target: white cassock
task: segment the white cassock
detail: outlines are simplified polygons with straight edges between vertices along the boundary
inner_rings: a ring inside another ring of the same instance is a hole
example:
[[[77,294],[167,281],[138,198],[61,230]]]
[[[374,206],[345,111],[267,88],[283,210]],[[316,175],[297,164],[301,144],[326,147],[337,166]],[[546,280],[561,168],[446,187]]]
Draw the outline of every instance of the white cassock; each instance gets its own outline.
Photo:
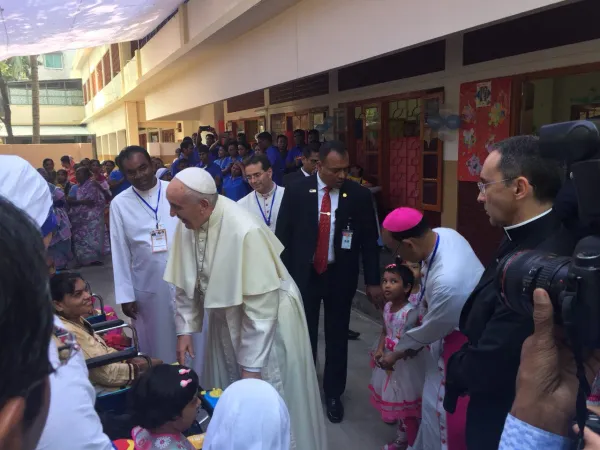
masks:
[[[273,189],[268,193],[263,195],[255,191],[250,193],[238,201],[237,203],[251,213],[256,216],[266,224],[274,234],[280,207],[284,192],[284,188],[274,183]]]
[[[171,248],[178,219],[170,216],[170,206],[166,196],[168,182],[159,180],[155,187],[145,192],[135,190],[132,186],[115,197],[110,206],[110,228],[116,303],[120,304],[136,301],[138,305],[138,317],[132,322],[137,332],[142,352],[162,360],[166,363],[176,362],[176,352],[175,309],[174,305],[175,288],[162,279],[168,261],[169,251],[153,252],[151,232],[158,228],[166,230],[167,240],[167,250]],[[205,340],[199,332],[194,337],[196,356],[192,366],[199,376],[202,372]],[[156,215],[152,209],[157,209]]]
[[[197,231],[186,229],[181,222],[178,226],[164,279],[178,287],[176,326],[178,333],[201,331],[205,307],[210,316],[205,370],[203,376],[206,387],[226,388],[241,377],[241,368],[257,372],[279,392],[289,409],[292,427],[292,448],[303,450],[324,450],[327,445],[322,406],[303,307],[299,291],[280,259],[282,246],[273,233],[262,223],[256,220],[239,205],[220,195],[209,220]]]
[[[466,416],[458,414],[450,415],[444,410],[443,405],[446,365],[448,358],[467,339],[458,330],[460,315],[465,302],[479,281],[484,269],[468,242],[455,230],[444,228],[433,229],[439,235],[439,246],[424,262],[422,279],[425,284],[424,298],[427,303],[427,311],[421,325],[406,332],[395,347],[395,351],[404,351],[408,349],[418,349],[428,344],[430,349],[426,362],[425,382],[422,399],[422,420],[416,440],[411,448],[415,450],[453,450],[454,437],[449,435],[449,431],[459,433],[464,441],[464,428]]]

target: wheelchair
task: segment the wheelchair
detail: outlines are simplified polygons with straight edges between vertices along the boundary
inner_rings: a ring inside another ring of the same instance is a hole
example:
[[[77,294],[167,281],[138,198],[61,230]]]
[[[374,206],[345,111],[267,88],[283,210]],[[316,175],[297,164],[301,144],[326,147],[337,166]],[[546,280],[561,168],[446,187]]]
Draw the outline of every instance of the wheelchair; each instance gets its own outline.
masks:
[[[104,308],[104,300],[100,295],[90,294],[100,304],[100,314],[90,317],[86,319],[92,326],[96,334],[101,335],[111,331],[128,329],[132,336],[132,346],[119,351],[98,357],[87,359],[86,364],[89,370],[138,357],[145,358],[149,366],[153,363],[150,357],[139,351],[139,343],[136,329],[122,319],[107,320]],[[101,419],[104,431],[111,440],[126,439],[130,437],[133,426],[131,419],[127,412],[129,387],[112,392],[100,394],[96,397],[95,408]],[[184,434],[189,437],[205,433],[214,411],[213,403],[199,393],[205,391],[200,386],[198,396],[200,398],[201,404],[196,420],[190,429]]]

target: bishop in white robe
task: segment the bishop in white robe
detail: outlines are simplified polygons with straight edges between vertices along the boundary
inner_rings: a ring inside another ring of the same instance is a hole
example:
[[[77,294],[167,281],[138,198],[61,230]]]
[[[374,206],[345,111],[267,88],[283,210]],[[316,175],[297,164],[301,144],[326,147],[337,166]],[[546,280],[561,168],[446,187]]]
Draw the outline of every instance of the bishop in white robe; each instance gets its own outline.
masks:
[[[215,183],[211,176],[200,168],[189,168],[180,172],[170,184],[167,194],[172,210],[182,221],[177,227],[164,279],[177,287],[176,311],[176,329],[179,336],[178,353],[182,349],[194,352],[184,334],[201,331],[205,309],[209,316],[205,369],[203,376],[205,386],[223,388],[242,378],[261,378],[271,384],[282,396],[290,412],[292,428],[292,448],[304,450],[321,450],[326,448],[326,438],[321,401],[304,312],[299,291],[280,259],[281,244],[265,224],[258,221],[236,203],[217,194]]]
[[[244,175],[253,189],[253,191],[238,201],[238,204],[265,223],[274,234],[282,199],[284,192],[284,188],[276,184],[272,179],[272,169],[269,161],[267,157],[263,155],[254,155],[244,163]]]
[[[398,208],[389,214],[383,222],[384,231],[383,238],[389,248],[396,248],[396,252],[404,259],[411,261],[423,260],[422,271],[422,298],[427,308],[421,324],[403,334],[393,350],[401,352],[427,347],[425,377],[422,399],[422,419],[416,440],[410,449],[417,450],[452,450],[464,448],[464,434],[467,399],[461,399],[461,403],[454,414],[447,413],[443,406],[447,362],[449,358],[467,339],[458,329],[460,314],[465,302],[483,273],[483,266],[464,237],[454,230],[446,228],[429,229],[421,213],[411,208]]]
[[[157,180],[153,171],[148,185],[153,186],[145,190],[136,189],[139,180],[132,180],[134,185],[115,197],[110,206],[110,229],[116,303],[121,304],[136,302],[137,318],[131,322],[135,328],[139,339],[140,351],[169,363],[176,362],[175,301],[175,287],[163,280],[163,276],[178,220],[170,215],[170,207],[165,195],[169,182]],[[146,157],[140,153],[131,156],[123,163],[132,166],[146,163]],[[193,336],[198,353],[203,351],[205,342],[199,333]],[[200,354],[191,367],[201,375],[203,358]],[[158,230],[164,230],[167,239],[164,243],[152,236]]]

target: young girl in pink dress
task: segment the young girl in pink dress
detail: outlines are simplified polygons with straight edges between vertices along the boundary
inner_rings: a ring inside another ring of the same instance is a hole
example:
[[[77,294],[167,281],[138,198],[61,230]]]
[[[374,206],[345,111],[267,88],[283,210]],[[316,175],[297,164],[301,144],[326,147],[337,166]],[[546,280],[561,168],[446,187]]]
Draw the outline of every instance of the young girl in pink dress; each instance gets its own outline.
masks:
[[[382,286],[386,302],[383,314],[385,324],[382,331],[377,348],[373,356],[374,369],[369,387],[371,391],[371,404],[380,411],[382,419],[387,423],[398,423],[397,438],[382,448],[385,450],[404,450],[414,442],[418,429],[421,410],[421,397],[423,389],[425,371],[423,353],[419,351],[403,352],[394,351],[395,346],[404,332],[418,325],[420,313],[419,309],[420,289],[412,293],[416,278],[410,268],[399,263],[386,266],[382,279]]]

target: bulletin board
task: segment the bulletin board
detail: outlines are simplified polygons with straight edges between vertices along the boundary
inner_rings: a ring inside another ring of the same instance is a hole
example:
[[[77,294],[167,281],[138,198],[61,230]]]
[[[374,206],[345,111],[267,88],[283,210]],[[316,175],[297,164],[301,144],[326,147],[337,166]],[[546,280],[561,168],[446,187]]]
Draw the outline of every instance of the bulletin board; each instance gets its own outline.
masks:
[[[458,181],[479,181],[479,175],[486,157],[493,148],[494,144],[510,136],[510,120],[511,78],[499,78],[461,84],[460,97],[461,127],[459,131],[458,166]]]

